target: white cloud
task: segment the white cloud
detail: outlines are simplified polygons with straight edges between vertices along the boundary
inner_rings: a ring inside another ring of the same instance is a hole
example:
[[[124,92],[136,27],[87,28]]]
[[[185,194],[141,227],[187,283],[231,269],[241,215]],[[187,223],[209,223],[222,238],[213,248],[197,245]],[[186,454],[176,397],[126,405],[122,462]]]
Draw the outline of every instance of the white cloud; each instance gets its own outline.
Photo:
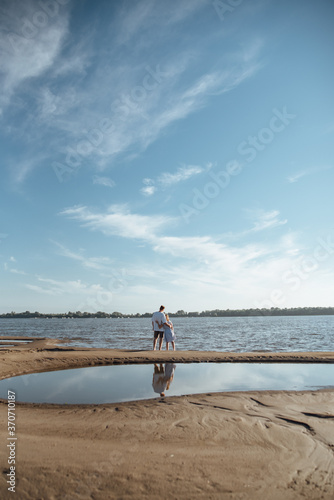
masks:
[[[150,34],[154,33],[156,37],[162,36],[166,36],[166,28],[169,30],[173,24],[180,22],[189,17],[196,11],[207,6],[206,0],[193,0],[190,2],[187,0],[178,0],[177,9],[172,2],[168,2],[160,4],[157,10],[155,0],[147,0],[144,2],[133,3],[131,9],[120,9],[113,26],[117,32],[117,36],[116,40],[118,44],[123,44],[127,43],[138,34],[139,31]],[[146,41],[145,35],[143,35],[144,40],[142,43]]]
[[[248,211],[254,214],[256,218],[254,223],[254,227],[250,231],[256,232],[287,224],[287,219],[279,219],[280,212],[278,210],[274,210],[266,212],[267,211]]]
[[[290,287],[282,281],[282,276],[288,271],[297,267],[300,257],[294,253],[296,243],[294,238],[284,236],[276,240],[274,245],[270,243],[258,243],[253,245],[235,246],[219,244],[209,237],[178,238],[164,237],[159,238],[157,244],[154,248],[155,252],[163,255],[165,264],[160,279],[162,286],[159,295],[171,311],[183,308],[190,310],[197,310],[233,307],[239,308],[241,303],[244,307],[258,307],[287,306],[285,302],[279,304],[271,301],[271,293],[277,289],[282,290],[282,297],[294,296]],[[155,285],[155,277],[150,274],[150,269],[146,269],[141,266],[137,269],[131,269],[131,274],[139,276],[141,281],[147,288],[146,301],[155,301],[154,294],[149,294],[149,284]],[[130,297],[132,293],[132,286],[128,287],[126,297]],[[303,282],[300,288],[309,286]],[[261,305],[266,300],[266,305]]]
[[[242,46],[241,55],[242,58],[245,63],[252,61],[254,61],[259,55],[265,44],[264,40],[258,37],[259,38],[256,38],[251,42],[247,44]]]
[[[99,31],[94,24],[88,36],[89,42],[80,42],[74,35],[64,47],[69,25],[69,7],[60,5],[58,14],[51,19],[46,29],[40,29],[32,39],[22,39],[22,48],[14,57],[7,53],[4,58],[5,92],[8,103],[13,92],[22,90],[21,84],[33,77],[41,77],[36,81],[39,91],[36,95],[37,106],[19,127],[27,143],[37,146],[25,151],[24,158],[16,169],[15,181],[22,182],[38,166],[44,164],[43,160],[36,162],[36,151],[43,139],[48,145],[47,155],[54,156],[53,161],[64,162],[69,149],[76,151],[92,129],[96,130],[103,119],[109,119],[113,125],[112,131],[103,134],[97,145],[81,158],[100,170],[110,166],[116,156],[123,154],[138,154],[150,145],[174,122],[185,118],[207,105],[212,96],[230,91],[255,73],[259,68],[258,60],[260,43],[245,55],[245,50],[217,63],[217,70],[213,71],[203,68],[200,75],[196,66],[202,54],[199,49],[180,48],[172,44],[162,60],[147,56],[156,43],[151,33],[156,33],[165,44],[169,37],[171,24],[177,26],[179,37],[182,31],[181,21],[188,21],[194,13],[209,6],[205,0],[195,0],[191,3],[181,0],[176,10],[171,3],[137,2],[130,9],[120,6],[116,9],[104,50],[97,51],[95,42]],[[21,18],[25,15],[29,20],[40,7],[39,2],[21,1],[20,6],[21,17],[17,15],[17,9],[11,8],[11,2],[6,3],[6,10],[13,32],[20,32]],[[84,76],[89,66],[90,78],[82,78],[77,86],[65,81],[64,77],[74,72]],[[133,53],[123,58],[119,54],[133,38],[137,40]],[[0,37],[0,48],[8,52],[8,40]],[[151,196],[153,188],[142,191],[147,196]],[[100,185],[110,185],[101,180]]]
[[[13,169],[11,169],[11,172],[14,177],[15,183],[19,184],[23,182],[36,165],[37,162],[33,160],[26,160],[28,161],[24,161],[16,163]]]
[[[99,284],[92,284],[88,285],[80,280],[68,281],[63,281],[46,278],[38,277],[37,280],[43,285],[30,284],[26,284],[25,287],[35,292],[42,294],[46,294],[56,296],[69,295],[73,295],[77,296],[81,298],[94,295],[103,293],[111,296],[112,295],[110,291],[105,289]]]
[[[65,115],[78,105],[78,96],[74,88],[69,87],[63,90],[59,90],[57,94],[51,91],[49,87],[46,86],[41,88],[40,92],[37,98],[38,102],[39,119],[44,123],[51,126],[56,126],[57,124],[56,120],[59,120],[61,115]]]
[[[19,85],[30,78],[39,76],[51,67],[59,53],[63,41],[67,33],[68,25],[68,9],[59,6],[59,14],[51,18],[44,14],[43,27],[38,28],[32,21],[39,11],[43,13],[37,1],[29,1],[3,2],[1,8],[2,30],[0,30],[0,55],[2,62],[2,98],[0,104],[4,106],[8,105],[12,95]]]
[[[112,262],[109,257],[87,257],[82,253],[74,252],[69,249],[63,245],[55,241],[50,240],[57,246],[59,254],[65,257],[70,258],[81,263],[86,269],[105,270],[110,269],[112,265]]]
[[[93,175],[93,184],[96,184],[108,187],[114,187],[115,185],[115,183],[112,179],[108,177],[104,177],[95,175],[94,177]]]
[[[20,270],[16,268],[9,267],[9,264],[6,262],[4,262],[4,270],[9,272],[13,274],[22,275],[26,275],[28,274],[24,271]],[[9,261],[11,263],[15,263],[17,262],[14,256],[10,256]]]
[[[27,178],[31,173],[35,169],[40,167],[45,164],[46,161],[48,161],[48,153],[45,151],[41,153],[37,152],[29,158],[15,159],[10,159],[7,163],[15,188],[20,188],[20,184],[22,185]]]
[[[284,256],[284,260],[293,257],[288,253],[295,244],[292,240],[286,239],[276,246],[268,246],[261,244],[249,244],[239,247],[219,243],[209,236],[193,237],[187,236],[179,237],[160,234],[164,228],[171,226],[172,219],[158,215],[146,216],[130,213],[126,207],[112,206],[107,213],[96,213],[85,207],[75,207],[64,210],[61,214],[78,221],[85,227],[101,231],[107,235],[114,235],[126,238],[138,238],[149,244],[154,252],[175,258],[180,259],[184,262],[190,262],[199,269],[206,269],[215,279],[223,273],[227,275],[233,275],[253,266],[257,266],[261,261],[265,262],[275,258],[280,251]],[[285,222],[278,219],[278,211],[259,214],[253,230],[255,233]]]
[[[158,187],[163,189],[187,180],[194,176],[198,175],[211,168],[212,164],[209,162],[205,168],[195,165],[184,165],[178,168],[177,172],[164,172],[158,176],[156,180],[146,178],[142,180],[145,185],[140,191],[146,196],[151,196],[157,191]],[[159,186],[153,185],[155,184]]]
[[[166,227],[170,228],[175,219],[160,215],[145,216],[131,213],[126,206],[113,205],[106,213],[96,213],[86,207],[73,207],[60,212],[65,216],[78,221],[85,227],[94,230],[98,230],[107,235],[114,235],[130,239],[136,238],[149,243],[155,252],[201,263],[210,266],[217,266],[221,269],[235,270],[242,263],[254,260],[266,254],[269,250],[259,247],[249,245],[241,249],[236,249],[214,241],[210,236],[196,237],[176,237],[159,235]],[[83,258],[76,255],[77,260]]]
[[[171,226],[165,217],[155,215],[147,216],[130,213],[127,207],[114,206],[106,213],[96,213],[85,207],[73,207],[62,212],[63,215],[73,218],[88,228],[100,231],[107,235],[113,235],[125,238],[138,238],[151,248],[150,267],[145,260],[144,266],[137,260],[127,270],[128,275],[137,279],[132,283],[127,283],[126,291],[121,291],[117,300],[126,307],[126,300],[130,299],[138,288],[148,290],[144,301],[139,300],[138,304],[150,300],[155,300],[155,294],[148,291],[156,288],[156,274],[151,270],[164,263],[160,281],[162,286],[161,301],[169,300],[169,307],[176,306],[182,296],[186,297],[187,304],[193,302],[192,310],[219,307],[240,307],[240,302],[247,307],[267,307],[268,305],[284,307],[284,303],[272,302],[271,295],[276,289],[281,290],[284,300],[296,300],[290,284],[281,279],[288,271],[298,278],[298,269],[310,252],[300,247],[297,234],[287,233],[273,241],[261,240],[243,245],[233,245],[219,242],[209,236],[166,236],[164,229]],[[254,223],[253,227],[248,231],[259,237],[264,230],[286,224],[280,219],[278,210],[266,211],[256,211],[248,212]],[[321,262],[321,272],[310,274],[309,282],[301,284],[301,288],[310,290],[310,284],[324,276],[324,280],[328,280],[328,264]],[[138,224],[142,227],[136,233],[134,229]],[[220,302],[224,298],[224,305]]]
[[[138,124],[129,131],[128,128],[124,143],[119,135],[119,143],[120,151],[132,143],[137,143],[144,149],[155,140],[168,127],[174,122],[183,119],[204,107],[207,103],[210,97],[216,95],[231,91],[247,79],[254,75],[261,67],[260,63],[251,61],[250,63],[243,63],[238,66],[233,65],[229,69],[218,72],[203,75],[185,89],[175,88],[166,94],[165,89],[167,83],[169,88],[173,85],[166,77],[165,83],[161,84],[155,93],[155,98],[137,108],[137,117],[145,120],[138,128]]]
[[[59,295],[60,293],[54,290],[41,287],[41,286],[29,284],[26,284],[25,287],[30,290],[41,294],[54,295]]]
[[[286,225],[288,221],[287,219],[280,219],[280,212],[277,210],[266,211],[261,209],[256,210],[252,209],[244,209],[247,219],[251,220],[252,227],[243,231],[239,232],[232,232],[224,234],[223,237],[226,241],[235,240],[242,238],[251,234],[255,234],[263,231]],[[286,241],[291,241],[288,237]]]
[[[153,248],[156,252],[172,256],[183,263],[192,262],[197,271],[201,271],[205,279],[221,280],[225,282],[228,276],[234,276],[240,272],[244,272],[246,268],[269,255],[272,254],[272,250],[261,244],[255,245],[246,245],[242,247],[235,247],[215,242],[213,238],[207,237],[160,237]]]
[[[27,275],[27,273],[21,270],[15,269],[16,268],[12,268],[8,270],[10,271],[10,272],[14,274]]]
[[[126,205],[111,205],[106,213],[95,213],[87,207],[81,206],[69,208],[61,212],[60,215],[64,215],[72,219],[79,221],[83,226],[95,230],[99,230],[106,234],[119,236],[132,239],[141,239],[147,241],[154,240],[156,233],[160,231],[165,225],[170,223],[176,220],[169,217],[160,215],[148,216],[131,213]]]
[[[89,88],[80,90],[80,98],[85,104],[84,110],[85,118],[81,116],[82,112],[79,107],[73,112],[67,121],[53,121],[52,125],[60,128],[72,136],[70,144],[74,149],[80,141],[85,139],[82,125],[83,121],[88,125],[87,130],[96,126],[102,116],[111,120],[113,127],[111,134],[103,134],[103,139],[97,148],[92,148],[92,152],[88,156],[94,158],[95,163],[102,169],[109,165],[115,156],[127,152],[131,147],[138,151],[144,150],[152,143],[174,122],[185,118],[205,106],[209,99],[224,92],[230,91],[255,72],[258,68],[257,64],[251,63],[242,63],[237,67],[233,66],[230,69],[202,75],[194,82],[188,80],[187,73],[191,60],[185,55],[179,54],[180,60],[176,64],[174,57],[162,65],[145,65],[146,70],[139,64],[131,64],[127,65],[123,62],[121,68],[114,67],[114,75],[104,75],[104,83],[107,88],[112,88],[113,92],[101,97],[101,89],[94,86]],[[145,88],[144,82],[148,75],[154,88],[150,89]],[[89,106],[92,96],[96,96],[95,100],[101,104],[93,107]],[[137,90],[141,96],[139,100],[135,97]],[[158,74],[156,80],[149,75]],[[112,110],[106,114],[106,107]]]
[[[168,187],[172,185],[188,179],[203,172],[204,170],[202,167],[189,165],[187,166],[183,166],[178,169],[175,173],[165,172],[161,174],[158,178],[158,182],[163,186]]]
[[[157,188],[154,186],[146,186],[142,188],[141,189],[140,191],[146,196],[150,196],[154,194]]]
[[[154,184],[154,180],[150,178],[144,178],[142,182],[144,182],[142,183],[146,185],[150,185]]]
[[[254,260],[269,254],[275,253],[276,249],[269,249],[260,245],[247,245],[239,249],[217,242],[211,236],[191,237],[177,237],[160,234],[166,227],[170,228],[172,222],[177,223],[176,219],[160,215],[147,216],[131,213],[127,206],[112,205],[106,213],[94,212],[86,207],[74,207],[64,210],[60,214],[80,222],[83,226],[93,230],[98,230],[108,235],[114,235],[130,239],[135,238],[150,243],[154,251],[159,253],[170,254],[171,256],[197,260],[206,264],[211,264],[234,269],[241,263]],[[278,210],[268,212],[256,211],[256,220],[253,228],[247,231],[256,233],[266,229],[285,224],[286,220],[280,220]],[[285,245],[289,245],[289,240],[285,240]]]
[[[309,168],[298,172],[287,177],[288,182],[290,183],[294,183],[298,181],[303,177],[319,173],[320,172],[328,170],[334,168],[331,166],[321,166],[319,167]]]
[[[61,58],[57,60],[57,65],[52,67],[52,73],[55,78],[60,76],[63,77],[69,75],[73,76],[75,74],[82,76],[86,74],[88,69],[94,60],[93,45],[93,40],[95,32],[94,28],[92,26],[88,34],[86,31],[85,37],[81,38],[78,42],[68,48],[68,52],[65,58]]]

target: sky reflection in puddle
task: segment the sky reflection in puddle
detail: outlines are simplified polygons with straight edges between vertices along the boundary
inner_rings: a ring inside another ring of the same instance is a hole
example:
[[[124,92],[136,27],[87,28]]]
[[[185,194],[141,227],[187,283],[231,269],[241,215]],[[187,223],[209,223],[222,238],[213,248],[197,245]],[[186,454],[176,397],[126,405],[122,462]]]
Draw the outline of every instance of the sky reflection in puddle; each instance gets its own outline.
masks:
[[[6,399],[8,390],[16,391],[16,401],[26,402],[68,404],[100,404],[154,398],[163,393],[168,396],[213,392],[264,390],[310,390],[334,386],[334,364],[319,364],[211,363],[201,363],[179,364],[166,363],[160,364],[92,367],[32,374],[7,379],[0,381],[0,398]]]
[[[27,338],[27,340],[11,338],[12,339],[2,339],[0,340],[0,344],[7,343],[7,342],[24,343],[28,343],[32,342],[32,340],[28,340]]]

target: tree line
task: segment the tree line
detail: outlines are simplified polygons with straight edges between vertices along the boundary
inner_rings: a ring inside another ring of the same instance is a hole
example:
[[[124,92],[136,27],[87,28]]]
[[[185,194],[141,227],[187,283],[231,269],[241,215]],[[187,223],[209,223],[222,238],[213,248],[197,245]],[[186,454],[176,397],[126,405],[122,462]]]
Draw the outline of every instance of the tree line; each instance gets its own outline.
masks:
[[[285,308],[273,308],[228,309],[222,310],[218,309],[212,310],[207,310],[200,312],[187,312],[183,310],[179,310],[174,313],[168,313],[172,317],[237,317],[260,316],[295,316],[318,315],[334,315],[334,307],[307,307]],[[153,313],[151,312],[131,314],[125,314],[115,311],[111,313],[107,313],[102,311],[98,311],[93,313],[89,312],[74,311],[69,311],[65,313],[43,313],[26,311],[20,312],[11,311],[10,313],[6,313],[0,314],[0,318],[45,318],[49,319],[56,318],[64,319],[75,318],[150,318]]]

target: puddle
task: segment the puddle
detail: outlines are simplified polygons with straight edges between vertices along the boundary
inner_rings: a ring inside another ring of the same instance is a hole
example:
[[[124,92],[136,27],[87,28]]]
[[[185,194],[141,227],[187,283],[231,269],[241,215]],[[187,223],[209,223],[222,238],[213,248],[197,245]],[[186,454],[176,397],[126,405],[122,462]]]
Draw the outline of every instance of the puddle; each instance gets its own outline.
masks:
[[[11,338],[12,339],[6,339],[0,340],[0,345],[4,345],[5,344],[7,345],[8,342],[11,342],[16,344],[23,343],[29,343],[33,341],[31,340],[19,340]]]
[[[0,340],[0,348],[4,348],[13,347],[23,344],[27,344],[33,341],[29,340],[25,340],[7,339],[3,339],[5,340]]]
[[[313,390],[334,387],[334,364],[312,364],[218,363],[201,363],[179,364],[166,363],[162,364],[93,367],[29,374],[0,381],[0,398],[6,399],[8,390],[15,391],[17,401],[26,402],[68,404],[101,404],[154,398],[163,393],[168,396],[213,392],[264,390]]]

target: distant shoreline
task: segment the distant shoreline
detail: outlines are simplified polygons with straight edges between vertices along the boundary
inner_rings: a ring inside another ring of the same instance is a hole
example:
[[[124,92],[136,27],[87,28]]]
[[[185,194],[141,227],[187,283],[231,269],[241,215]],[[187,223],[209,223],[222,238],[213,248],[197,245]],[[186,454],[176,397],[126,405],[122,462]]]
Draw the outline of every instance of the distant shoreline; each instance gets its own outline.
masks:
[[[204,317],[249,317],[272,316],[315,316],[334,315],[334,307],[299,307],[295,308],[254,308],[230,310],[231,309],[221,310],[217,309],[213,310],[208,310],[200,312],[188,312],[181,310],[174,313],[168,313],[172,317],[193,317],[197,318]],[[93,318],[132,318],[136,319],[141,318],[150,318],[154,312],[128,314],[124,314],[120,312],[114,312],[110,313],[99,311],[95,313],[77,311],[64,313],[43,313],[26,311],[18,313],[13,312],[0,314],[0,318],[11,319],[19,319],[36,318],[47,319],[58,318],[63,319],[74,318],[84,319]]]

